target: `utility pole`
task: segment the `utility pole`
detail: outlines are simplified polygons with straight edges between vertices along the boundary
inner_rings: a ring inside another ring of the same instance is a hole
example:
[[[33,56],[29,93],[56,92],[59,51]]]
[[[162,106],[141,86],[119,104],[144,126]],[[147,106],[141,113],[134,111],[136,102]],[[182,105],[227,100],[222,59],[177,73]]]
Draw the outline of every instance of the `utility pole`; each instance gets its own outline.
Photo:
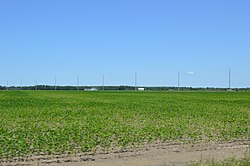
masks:
[[[22,91],[22,78],[21,80],[21,86],[20,87]]]
[[[37,90],[37,77],[36,80],[35,90]]]
[[[178,71],[178,92],[180,89],[180,71]]]
[[[229,74],[228,72],[229,76],[229,91],[231,88],[231,69],[229,67]]]
[[[104,73],[102,76],[102,89],[104,92]]]
[[[56,92],[57,88],[56,90],[57,83],[57,80],[55,76],[55,87],[54,87]]]
[[[77,74],[77,92],[79,89],[79,76]]]
[[[135,92],[137,89],[137,72],[135,72]]]

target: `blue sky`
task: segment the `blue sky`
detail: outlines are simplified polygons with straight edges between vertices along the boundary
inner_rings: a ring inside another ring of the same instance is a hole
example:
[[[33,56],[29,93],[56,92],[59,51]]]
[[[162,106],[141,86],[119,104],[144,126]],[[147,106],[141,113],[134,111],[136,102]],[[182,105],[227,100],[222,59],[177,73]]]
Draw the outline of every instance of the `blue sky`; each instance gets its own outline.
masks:
[[[6,80],[11,85],[19,85],[22,79],[24,85],[33,85],[37,77],[38,84],[54,84],[55,76],[59,85],[75,85],[77,75],[79,75],[81,85],[100,85],[102,81],[102,74],[105,74],[105,85],[134,85],[134,73],[137,72],[138,78],[138,85],[145,86],[177,86],[177,73],[180,69],[181,81],[181,86],[204,87],[228,87],[228,67],[232,69],[232,87],[250,87],[250,9],[250,0],[244,0],[177,0],[173,1],[163,0],[126,0],[122,1],[112,0],[93,0],[89,1],[75,0],[42,0],[38,1],[30,0],[1,0],[0,5],[0,85],[6,85]]]

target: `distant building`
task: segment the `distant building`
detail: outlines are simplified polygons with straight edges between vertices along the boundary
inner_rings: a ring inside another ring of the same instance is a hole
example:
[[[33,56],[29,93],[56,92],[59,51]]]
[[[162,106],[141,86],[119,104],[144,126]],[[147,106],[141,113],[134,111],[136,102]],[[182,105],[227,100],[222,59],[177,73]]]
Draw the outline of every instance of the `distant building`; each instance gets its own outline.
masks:
[[[139,91],[144,91],[146,89],[144,88],[138,88]]]
[[[86,88],[83,90],[88,91],[97,91],[97,88]]]

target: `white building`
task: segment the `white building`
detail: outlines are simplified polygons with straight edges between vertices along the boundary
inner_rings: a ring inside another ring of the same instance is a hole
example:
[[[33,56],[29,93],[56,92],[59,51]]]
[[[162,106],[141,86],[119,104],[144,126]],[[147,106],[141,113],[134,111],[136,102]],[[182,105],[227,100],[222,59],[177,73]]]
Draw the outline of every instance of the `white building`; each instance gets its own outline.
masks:
[[[144,91],[146,89],[144,88],[138,88],[139,91]]]
[[[97,91],[97,88],[86,88],[83,90],[88,91]]]

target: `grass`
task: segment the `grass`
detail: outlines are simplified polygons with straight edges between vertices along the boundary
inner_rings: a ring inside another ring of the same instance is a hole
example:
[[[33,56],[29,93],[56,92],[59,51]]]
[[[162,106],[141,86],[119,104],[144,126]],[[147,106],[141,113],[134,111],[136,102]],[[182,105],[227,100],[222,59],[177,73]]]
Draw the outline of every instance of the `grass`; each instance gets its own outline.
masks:
[[[90,151],[94,152],[98,148],[102,147],[108,150],[113,147],[123,148],[157,140],[179,142],[190,142],[195,143],[201,141],[221,141],[245,139],[249,139],[250,133],[250,92],[130,92],[100,91],[94,92],[72,91],[0,91],[0,158],[8,158],[28,155],[73,153]]]

